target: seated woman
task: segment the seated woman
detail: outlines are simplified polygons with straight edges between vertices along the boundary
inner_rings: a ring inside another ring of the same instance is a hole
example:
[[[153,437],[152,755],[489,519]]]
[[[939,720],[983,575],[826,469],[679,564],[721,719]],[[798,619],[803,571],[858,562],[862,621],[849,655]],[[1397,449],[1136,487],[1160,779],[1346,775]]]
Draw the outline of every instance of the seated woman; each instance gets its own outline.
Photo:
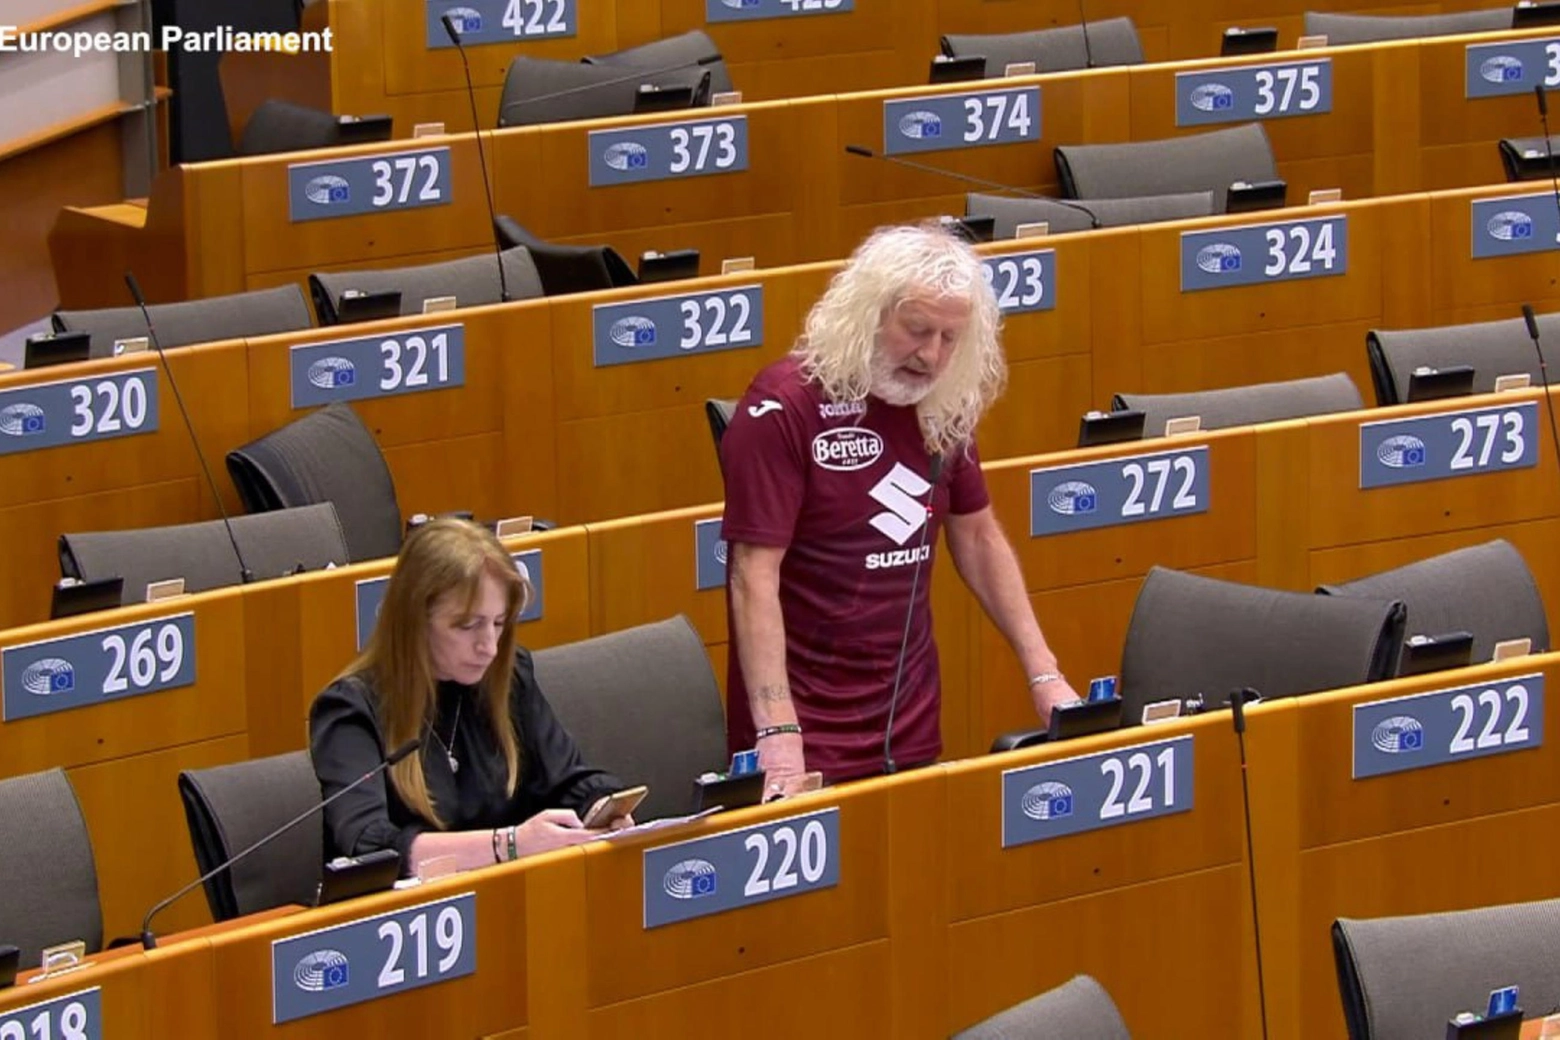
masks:
[[[438,519],[415,529],[404,543],[371,638],[362,654],[313,701],[310,718],[312,759],[325,797],[365,774],[407,740],[421,739],[420,750],[326,808],[326,855],[360,855],[384,848],[397,849],[405,875],[426,859],[453,856],[463,870],[592,840],[604,831],[584,829],[581,821],[598,800],[624,786],[615,776],[588,766],[538,688],[529,652],[516,645],[512,621],[530,601],[533,589],[492,533],[466,521]]]

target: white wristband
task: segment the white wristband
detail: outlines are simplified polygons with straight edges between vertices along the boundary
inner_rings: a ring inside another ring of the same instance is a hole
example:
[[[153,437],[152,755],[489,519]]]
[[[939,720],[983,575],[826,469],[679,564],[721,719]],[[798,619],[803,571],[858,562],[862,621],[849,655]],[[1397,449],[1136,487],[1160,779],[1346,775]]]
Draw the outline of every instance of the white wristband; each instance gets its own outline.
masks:
[[[1037,674],[1029,678],[1028,682],[1028,686],[1032,688],[1038,685],[1045,684],[1063,679],[1063,675],[1059,672],[1050,671]]]

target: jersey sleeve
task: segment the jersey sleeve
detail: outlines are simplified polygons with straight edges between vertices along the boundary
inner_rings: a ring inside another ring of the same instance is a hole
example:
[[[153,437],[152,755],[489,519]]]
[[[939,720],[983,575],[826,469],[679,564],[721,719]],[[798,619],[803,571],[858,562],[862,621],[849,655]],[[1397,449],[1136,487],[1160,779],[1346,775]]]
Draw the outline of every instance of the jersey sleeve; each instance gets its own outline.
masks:
[[[957,449],[952,453],[953,459],[949,481],[950,497],[949,512],[954,515],[963,515],[977,512],[991,504],[980,461],[978,446],[973,437],[964,448]]]
[[[806,490],[810,454],[807,397],[796,390],[775,386],[760,377],[740,400],[720,446],[725,485],[725,507],[721,536],[728,541],[784,548],[790,544]]]

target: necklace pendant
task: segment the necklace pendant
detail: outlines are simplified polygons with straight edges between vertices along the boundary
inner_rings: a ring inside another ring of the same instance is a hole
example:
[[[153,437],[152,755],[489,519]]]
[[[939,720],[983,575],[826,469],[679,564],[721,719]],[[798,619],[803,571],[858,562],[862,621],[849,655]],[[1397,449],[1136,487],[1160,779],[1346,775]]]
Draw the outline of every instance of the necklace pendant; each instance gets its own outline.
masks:
[[[447,753],[447,761],[452,775],[458,773],[459,767],[459,762],[456,756],[452,753]]]

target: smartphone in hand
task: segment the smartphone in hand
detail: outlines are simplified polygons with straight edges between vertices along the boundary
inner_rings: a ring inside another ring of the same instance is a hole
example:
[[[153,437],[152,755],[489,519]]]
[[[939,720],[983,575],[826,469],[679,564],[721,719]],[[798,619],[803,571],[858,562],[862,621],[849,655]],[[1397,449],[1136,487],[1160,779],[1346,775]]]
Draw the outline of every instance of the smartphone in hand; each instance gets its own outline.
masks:
[[[617,792],[601,800],[582,822],[586,829],[602,829],[618,818],[631,814],[648,794],[648,787],[643,785]]]

